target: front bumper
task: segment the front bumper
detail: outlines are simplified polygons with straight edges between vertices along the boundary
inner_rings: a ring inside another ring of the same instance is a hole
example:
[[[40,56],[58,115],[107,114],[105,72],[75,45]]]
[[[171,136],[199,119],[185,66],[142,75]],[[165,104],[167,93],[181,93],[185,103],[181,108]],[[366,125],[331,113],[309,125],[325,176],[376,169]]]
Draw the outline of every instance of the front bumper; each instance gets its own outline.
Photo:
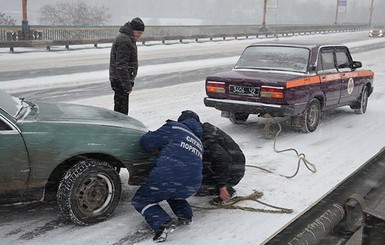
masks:
[[[294,105],[285,105],[269,104],[254,102],[223,99],[218,99],[206,97],[204,101],[205,106],[209,107],[213,107],[221,111],[239,112],[243,113],[254,114],[269,114],[273,116],[279,117],[292,116],[299,114],[299,112],[296,112]]]
[[[369,37],[384,37],[384,33],[369,33]]]

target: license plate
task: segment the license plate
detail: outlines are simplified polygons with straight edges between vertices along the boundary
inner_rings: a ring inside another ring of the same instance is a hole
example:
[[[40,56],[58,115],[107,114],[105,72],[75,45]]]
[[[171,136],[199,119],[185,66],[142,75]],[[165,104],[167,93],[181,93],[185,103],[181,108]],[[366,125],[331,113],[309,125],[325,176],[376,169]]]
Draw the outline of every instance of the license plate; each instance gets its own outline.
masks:
[[[242,95],[255,96],[259,96],[259,88],[255,87],[251,87],[241,86],[230,85],[229,88],[229,93],[233,94]]]

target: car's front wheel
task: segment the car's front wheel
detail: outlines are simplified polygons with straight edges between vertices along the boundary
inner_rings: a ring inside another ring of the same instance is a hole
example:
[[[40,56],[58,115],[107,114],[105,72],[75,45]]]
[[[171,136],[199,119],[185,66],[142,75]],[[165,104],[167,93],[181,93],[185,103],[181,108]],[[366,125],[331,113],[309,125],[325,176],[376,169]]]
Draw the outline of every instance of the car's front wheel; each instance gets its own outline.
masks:
[[[86,225],[102,221],[110,217],[115,210],[119,202],[122,190],[120,177],[114,168],[108,162],[92,159],[87,159],[80,161],[67,171],[60,183],[57,194],[57,202],[65,218],[69,219],[73,222],[79,225]]]

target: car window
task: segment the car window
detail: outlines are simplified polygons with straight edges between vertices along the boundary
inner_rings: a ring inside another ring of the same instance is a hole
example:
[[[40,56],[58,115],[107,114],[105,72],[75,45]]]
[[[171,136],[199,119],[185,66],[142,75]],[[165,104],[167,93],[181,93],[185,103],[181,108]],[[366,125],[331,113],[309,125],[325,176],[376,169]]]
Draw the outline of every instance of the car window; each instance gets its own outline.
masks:
[[[307,48],[293,47],[269,46],[251,46],[246,48],[237,63],[234,69],[246,69],[244,68],[252,69],[275,70],[287,71],[300,72],[307,73],[308,61],[310,52]]]
[[[7,124],[0,118],[0,131],[9,130],[11,130],[10,126]]]
[[[326,71],[335,72],[337,71],[335,65],[334,58],[334,54],[332,50],[328,49],[329,50],[321,50],[320,57],[320,61],[318,65],[318,70],[321,71]]]
[[[351,66],[350,68],[351,61],[350,61],[348,53],[344,50],[337,50],[336,53],[336,57],[337,67],[339,71],[351,71]]]

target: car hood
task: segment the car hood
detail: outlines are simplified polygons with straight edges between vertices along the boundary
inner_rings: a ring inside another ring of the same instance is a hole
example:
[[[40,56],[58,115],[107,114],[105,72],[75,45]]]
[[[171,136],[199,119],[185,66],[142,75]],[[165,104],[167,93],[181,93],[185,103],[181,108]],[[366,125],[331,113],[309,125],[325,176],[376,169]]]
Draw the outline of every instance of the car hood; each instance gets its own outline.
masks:
[[[307,74],[301,73],[275,71],[255,70],[247,69],[232,69],[234,70],[218,73],[214,75],[207,77],[207,80],[213,79],[214,80],[228,81],[241,80],[259,80],[265,82],[285,82],[291,80],[297,79],[301,77],[307,76]]]
[[[22,121],[25,122],[31,121],[36,122],[44,122],[67,123],[102,125],[116,127],[133,128],[142,131],[148,131],[147,127],[145,127],[143,123],[133,118],[117,112],[99,107],[88,106],[65,103],[55,103],[39,102],[32,108],[30,112]]]

